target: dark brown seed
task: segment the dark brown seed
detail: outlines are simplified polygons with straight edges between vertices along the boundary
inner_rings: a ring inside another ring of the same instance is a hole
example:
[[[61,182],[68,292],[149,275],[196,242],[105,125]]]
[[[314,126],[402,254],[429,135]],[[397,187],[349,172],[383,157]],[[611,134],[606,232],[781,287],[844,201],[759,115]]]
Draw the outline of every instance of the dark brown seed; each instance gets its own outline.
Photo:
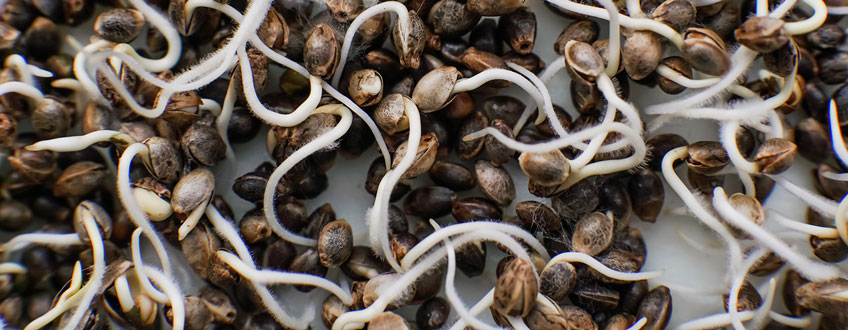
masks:
[[[813,282],[808,283],[801,286],[796,290],[795,295],[800,306],[826,314],[842,313],[848,306],[848,302],[832,295],[848,289],[848,280],[841,278],[835,278],[830,280]]]
[[[525,104],[518,99],[510,96],[502,95],[497,95],[485,99],[482,104],[483,113],[491,120],[502,120],[511,127],[515,125],[525,108]]]
[[[592,45],[580,41],[572,40],[567,43],[564,49],[564,55],[567,71],[574,80],[587,85],[593,85],[598,76],[602,74],[604,69],[604,65],[603,60],[599,54]]]
[[[835,24],[824,24],[807,35],[807,40],[814,46],[826,50],[836,48],[840,45],[842,45],[845,39],[845,33],[839,25]]]
[[[417,309],[416,316],[416,322],[420,330],[433,330],[441,328],[445,323],[450,313],[450,308],[446,300],[440,297],[435,297],[425,302]]]
[[[619,314],[616,314],[608,319],[604,330],[625,330],[632,326],[637,320],[636,320],[635,316],[628,314],[623,313]]]
[[[350,77],[350,81],[348,85],[349,94],[354,102],[361,106],[365,107],[377,104],[382,99],[383,85],[383,80],[381,76],[377,71],[370,69],[364,69],[353,72]]]
[[[467,197],[456,201],[452,206],[451,213],[456,220],[460,223],[482,220],[485,221],[492,221],[502,219],[503,213],[500,207],[493,201],[489,199],[480,197]]]
[[[502,16],[499,21],[498,27],[506,42],[514,52],[521,54],[529,54],[534,48],[536,36],[536,15],[527,7],[522,6],[510,13]]]
[[[412,330],[413,328],[405,319],[397,314],[390,312],[383,312],[379,314],[372,318],[368,324],[368,329],[379,330]]]
[[[44,17],[37,17],[25,32],[24,37],[26,41],[25,46],[27,55],[40,59],[45,59],[58,53],[62,44],[61,35],[56,25],[50,20]]]
[[[572,80],[570,84],[570,90],[572,97],[572,103],[578,112],[582,114],[594,111],[601,101],[601,92],[593,85],[588,85],[576,80]]]
[[[382,158],[377,158],[372,163],[368,171],[365,184],[365,189],[372,195],[376,195],[380,182],[386,173],[385,163]],[[411,188],[407,183],[398,183],[391,192],[390,201],[394,202],[398,200],[408,193]]]
[[[353,246],[349,260],[342,265],[342,271],[349,277],[355,280],[367,280],[376,276],[388,270],[389,266],[382,260],[375,256],[369,247],[363,246]]]
[[[420,111],[427,113],[439,110],[449,103],[452,95],[452,91],[457,79],[461,77],[460,73],[455,67],[449,66],[445,66],[431,71],[422,77],[416,84],[412,94],[411,98]]]
[[[144,164],[150,174],[160,181],[167,184],[172,184],[176,182],[183,170],[183,159],[174,143],[167,139],[158,137],[151,137],[143,142],[148,148],[149,155]]]
[[[29,225],[32,220],[33,216],[31,209],[25,204],[15,200],[5,200],[0,203],[0,228],[9,231],[17,231],[22,229]]]
[[[568,305],[566,306],[560,306],[563,314],[572,330],[597,330],[598,326],[593,320],[592,316],[580,307]]]
[[[701,174],[689,168],[687,170],[687,177],[691,185],[701,193],[707,196],[712,196],[714,188],[721,186],[725,180],[725,176],[721,175],[709,175]]]
[[[269,244],[265,249],[262,258],[262,265],[268,268],[278,270],[288,270],[297,253],[293,244],[281,239],[272,239],[273,243]]]
[[[533,201],[526,201],[515,204],[515,209],[516,215],[525,228],[537,228],[551,232],[556,232],[562,230],[562,225],[559,216],[549,207],[539,202]]]
[[[825,176],[827,174],[836,174],[836,170],[826,164],[819,164],[819,166],[813,171],[814,183],[817,190],[824,195],[834,200],[839,200],[848,193],[848,182],[831,179]]]
[[[498,166],[502,165],[513,159],[515,152],[516,151],[501,143],[490,135],[488,135],[484,144],[484,148],[491,164]],[[503,121],[498,119],[491,121],[493,122],[489,125],[503,134],[510,139],[514,139],[512,128]]]
[[[468,10],[484,16],[499,16],[511,13],[524,5],[525,0],[471,0],[466,2]]]
[[[448,188],[437,186],[427,186],[413,190],[407,197],[404,202],[404,212],[408,215],[412,215],[426,219],[433,218],[435,219],[450,213],[452,205],[456,200],[456,194]]]
[[[429,176],[437,185],[444,186],[457,191],[467,190],[473,188],[476,184],[476,179],[473,173],[460,164],[440,160],[436,160],[433,164],[428,172]]]
[[[577,272],[574,266],[565,261],[557,261],[559,262],[550,263],[543,269],[539,276],[540,285],[539,289],[542,294],[556,301],[561,301],[569,295],[577,282]]]
[[[693,2],[688,0],[674,0],[670,1],[666,1],[659,5],[651,14],[651,18],[664,24],[668,25],[677,31],[681,31],[688,27],[696,18],[696,8]]]
[[[434,4],[427,18],[428,24],[433,27],[434,33],[446,37],[456,37],[461,36],[471,31],[480,19],[480,15],[467,10],[465,4],[459,1],[453,0],[441,0]]]
[[[520,258],[516,258],[506,264],[504,271],[498,277],[494,291],[494,303],[493,308],[498,312],[504,315],[512,315],[526,317],[531,311],[535,303],[535,298],[538,292],[538,283],[533,268],[529,262]]]
[[[288,271],[308,274],[322,277],[326,276],[328,269],[323,266],[320,261],[319,252],[315,249],[310,248],[304,251],[293,259]],[[295,285],[296,289],[303,292],[309,292],[313,290],[314,286],[302,285]]]
[[[306,41],[303,51],[303,56],[307,70],[313,75],[325,78],[331,77],[334,73],[339,60],[339,46],[332,28],[326,24],[319,24],[312,29]]]
[[[642,329],[653,330],[659,330],[664,329],[667,325],[672,312],[672,297],[667,287],[663,286],[659,286],[651,290],[643,299],[636,314],[636,318],[647,317],[647,322]]]
[[[784,172],[794,163],[797,152],[797,146],[788,140],[781,138],[772,138],[765,141],[760,147],[754,161],[761,173],[770,174],[778,174]]]
[[[323,322],[326,327],[330,328],[335,321],[340,315],[349,312],[352,306],[345,305],[339,298],[334,295],[329,295],[322,304],[321,317]]]
[[[639,173],[632,176],[628,189],[631,199],[634,213],[643,221],[651,222],[655,222],[662,208],[664,197],[664,189],[662,181],[656,173],[646,168]]]
[[[214,322],[222,324],[231,324],[235,321],[237,314],[237,310],[233,303],[224,291],[219,290],[212,287],[203,287],[198,295],[201,301],[206,307],[212,315]]]
[[[492,18],[485,18],[473,28],[469,37],[469,46],[473,47],[479,50],[495,54],[503,54],[503,41],[497,27],[496,21]]]
[[[730,68],[730,58],[726,51],[726,47],[723,41],[714,31],[708,29],[689,27],[684,34],[684,44],[681,50],[683,57],[691,64],[694,69],[710,75],[720,76],[727,72]]]
[[[407,25],[402,28],[401,25],[402,22],[396,22],[392,30],[392,39],[395,49],[398,53],[400,63],[403,67],[415,69],[419,67],[421,54],[423,52],[426,38],[425,33],[425,26],[422,20],[414,11],[410,11],[408,15],[409,19]]]
[[[635,80],[642,80],[655,71],[656,68],[660,61],[662,54],[662,44],[658,35],[649,31],[635,31],[626,40],[622,49],[622,64],[629,77]]]
[[[810,236],[809,242],[811,247],[813,248],[813,254],[821,260],[826,262],[835,263],[844,260],[848,257],[848,246],[840,239],[832,239],[822,238],[815,236]]]
[[[545,69],[546,64],[538,55],[534,53],[522,54],[512,51],[510,51],[502,56],[503,62],[515,64],[524,68],[538,75],[541,71]]]
[[[262,209],[254,209],[247,212],[239,223],[239,232],[247,244],[254,244],[269,237],[273,232],[265,217]]]
[[[561,309],[554,300],[545,296],[537,296],[534,308],[529,315],[524,318],[524,321],[530,329],[566,330],[571,329],[570,325],[563,314]]]
[[[106,175],[106,169],[102,164],[86,161],[82,161],[74,164],[65,169],[55,183],[53,189],[54,195],[58,197],[77,197],[89,194],[96,189],[100,187]]]
[[[257,118],[253,116],[249,109],[245,107],[236,107],[233,111],[227,129],[228,140],[232,143],[245,143],[253,139],[258,133],[261,127],[261,121]]]
[[[682,76],[690,79],[693,77],[692,66],[685,60],[681,57],[677,56],[663,58],[660,64],[664,65]],[[686,88],[664,77],[657,75],[657,81],[658,85],[665,93],[675,95],[683,92]]]
[[[94,26],[94,31],[102,38],[115,43],[128,43],[135,39],[139,34],[145,22],[144,16],[139,11],[131,9],[115,8],[106,11],[100,14],[95,21]]]
[[[239,274],[237,273],[215,253],[212,256],[206,265],[207,277],[210,283],[222,289],[233,287],[241,283]],[[191,232],[197,231],[196,229]]]
[[[373,302],[379,298],[381,292],[398,281],[401,275],[396,273],[389,273],[378,275],[370,279],[365,286],[363,293],[363,302],[365,307],[370,306]],[[406,287],[394,300],[389,302],[386,308],[388,310],[393,310],[405,306],[411,302],[415,295],[415,285]]]
[[[290,196],[282,196],[276,198],[274,207],[275,209],[275,213],[281,224],[288,229],[294,232],[300,232],[307,224],[307,210],[302,202]]]
[[[439,143],[438,139],[434,133],[428,133],[421,136],[414,160],[412,164],[401,177],[401,179],[411,179],[427,172],[434,163],[438,149]],[[395,158],[392,164],[393,169],[397,167],[405,156],[407,152],[407,142],[405,142],[399,146],[395,152]]]
[[[830,153],[830,139],[829,134],[822,124],[813,118],[806,118],[798,123],[795,128],[795,142],[805,147],[798,150],[799,154],[805,158],[815,163],[822,163]]]
[[[689,145],[688,152],[688,156],[685,160],[689,169],[705,175],[713,174],[721,170],[730,162],[726,152],[720,143],[713,141],[699,141]]]
[[[470,114],[475,110],[473,98],[472,98],[470,93],[466,92],[459,93],[455,94],[452,101],[446,105],[442,112],[447,118],[452,119],[459,119],[464,118]]]
[[[17,324],[20,320],[24,310],[24,299],[18,295],[14,295],[3,299],[0,303],[0,317],[2,317],[6,324],[12,325]],[[49,310],[49,304],[48,307]]]
[[[738,294],[737,307],[737,311],[745,311],[754,310],[758,308],[762,302],[762,298],[759,294],[754,286],[749,282],[745,281],[741,287]],[[724,293],[723,298],[725,306],[724,307],[727,312],[728,309],[729,295]]]
[[[573,249],[577,252],[582,252],[594,256],[605,250],[612,243],[614,227],[613,220],[598,211],[585,216],[576,224],[572,238]]]
[[[801,306],[798,301],[795,294],[800,287],[809,282],[809,281],[805,279],[796,271],[792,269],[788,269],[786,274],[781,291],[785,307],[789,311],[790,315],[798,317],[799,316],[803,316],[809,314],[809,309]]]
[[[4,3],[0,16],[3,22],[14,27],[15,29],[23,30],[27,29],[36,17],[38,17],[38,13],[36,9],[23,0],[11,0]]]
[[[199,168],[185,175],[176,185],[173,190],[171,201],[171,206],[176,214],[183,217],[187,216],[190,212],[203,203],[209,201],[213,195],[214,187],[214,175],[208,170],[204,168]]]
[[[257,34],[264,44],[272,49],[279,50],[284,50],[289,40],[290,33],[289,28],[284,17],[279,12],[273,8],[269,8],[269,10],[260,26],[257,30]]]
[[[487,254],[487,249],[485,243],[475,242],[461,246],[456,249],[456,258],[457,268],[470,278],[482,275],[485,269]]]
[[[599,205],[598,184],[598,180],[591,177],[586,179],[579,181],[562,193],[551,199],[551,206],[566,222],[564,225],[572,226],[584,216],[592,211]]]
[[[514,200],[516,191],[511,175],[501,167],[495,166],[488,162],[480,160],[475,163],[475,172],[478,179],[478,183],[483,194],[500,205],[504,206],[508,205]]]
[[[560,150],[554,150],[544,153],[522,153],[518,160],[521,169],[528,177],[531,180],[537,184],[545,186],[555,186],[564,183],[567,179],[570,173],[571,168],[567,158],[562,153]]]
[[[646,143],[649,147],[651,151],[650,159],[648,163],[651,169],[657,171],[661,171],[661,163],[663,158],[667,152],[675,148],[688,145],[688,143],[682,136],[675,134],[660,134],[649,139]],[[683,162],[678,161],[673,164],[678,165]]]
[[[346,221],[342,220],[336,220],[325,225],[318,236],[318,246],[317,248],[321,265],[328,268],[332,268],[337,267],[347,261],[350,256],[353,246],[353,236],[352,229]]]
[[[770,252],[751,267],[750,273],[755,276],[765,276],[773,274],[782,267],[786,263],[783,259],[772,252]]]
[[[199,275],[201,279],[206,279],[212,271],[209,266],[213,259],[216,259],[216,253],[221,246],[220,239],[208,228],[205,225],[201,224],[187,234],[180,244],[181,250],[185,256],[194,271]]]
[[[227,146],[214,127],[199,122],[190,126],[188,130],[181,136],[181,143],[184,152],[187,157],[203,166],[213,166],[219,161],[225,159]]]
[[[598,25],[595,21],[585,19],[576,21],[567,26],[560,34],[554,44],[554,49],[557,54],[564,55],[565,46],[569,41],[574,40],[590,44],[597,40],[600,32],[600,29]]]
[[[13,155],[7,158],[13,170],[29,181],[36,183],[42,182],[50,177],[57,168],[56,156],[51,151],[31,151],[23,148],[19,148],[14,151]]]
[[[616,182],[608,182],[599,190],[601,203],[598,210],[613,211],[616,233],[628,227],[633,213],[632,201],[628,192],[624,186]]]
[[[17,136],[18,130],[18,126],[17,122],[13,116],[9,114],[5,113],[0,113],[0,145],[6,147],[10,147],[13,142]]]
[[[461,58],[464,65],[474,73],[478,73],[491,68],[506,69],[507,67],[503,59],[496,54],[480,50],[474,47],[469,47]],[[502,81],[497,81],[493,86],[500,87],[500,88],[509,86],[509,83]]]
[[[621,289],[621,293],[618,310],[631,314],[635,314],[644,297],[646,296],[649,291],[648,282],[644,280],[633,282]]]
[[[784,29],[784,22],[782,19],[767,17],[752,17],[745,21],[735,32],[736,40],[741,44],[756,51],[763,53],[768,53],[774,51],[788,42],[789,36]]]
[[[567,131],[571,125],[572,120],[571,115],[567,113],[564,109],[556,105],[553,105],[554,112],[558,118],[559,124]],[[552,125],[551,118],[547,116],[544,121],[536,126],[537,130],[541,133],[548,136],[553,137],[558,135],[555,131]]]
[[[79,235],[81,241],[88,244],[90,241],[88,233],[83,220],[86,215],[84,212],[88,212],[93,218],[98,226],[102,238],[106,240],[111,237],[112,229],[112,220],[109,214],[103,207],[96,203],[91,201],[82,201],[77,207],[74,213],[73,222],[74,231]]]
[[[620,299],[620,294],[616,291],[592,281],[578,281],[577,285],[575,286],[570,295],[570,299],[575,305],[580,307],[591,313],[595,313],[599,312],[612,310],[616,308]]]
[[[799,51],[794,42],[789,42],[769,53],[762,54],[764,66],[769,70],[782,77],[787,77],[792,71],[795,65],[798,61],[798,55]],[[837,56],[836,61],[827,64],[837,65],[837,68],[830,67],[826,69],[830,70],[836,77],[840,75],[840,60]],[[822,80],[826,82],[832,78],[829,77],[822,77]]]
[[[53,97],[46,97],[37,102],[31,117],[33,130],[40,139],[51,139],[66,136],[72,124],[72,119],[73,111],[61,101]]]
[[[468,160],[477,156],[482,149],[485,139],[480,138],[468,141],[464,141],[461,137],[476,132],[485,128],[489,122],[486,116],[480,112],[474,112],[473,114],[465,118],[458,128],[458,136],[460,136],[457,147],[456,148],[458,157],[464,160]]]

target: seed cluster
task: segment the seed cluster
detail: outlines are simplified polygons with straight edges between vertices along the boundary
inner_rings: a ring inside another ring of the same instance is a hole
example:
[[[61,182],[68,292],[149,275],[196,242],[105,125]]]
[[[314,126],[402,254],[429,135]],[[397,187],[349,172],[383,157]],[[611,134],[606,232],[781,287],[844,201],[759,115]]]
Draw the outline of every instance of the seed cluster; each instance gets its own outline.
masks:
[[[0,230],[15,234],[0,247],[0,327],[93,329],[116,325],[126,328],[311,328],[318,316],[331,329],[494,329],[477,316],[488,310],[497,326],[517,329],[662,330],[672,323],[672,294],[702,299],[701,291],[659,279],[663,270],[643,271],[649,248],[631,218],[661,226],[667,188],[683,201],[686,211],[716,234],[726,252],[725,276],[710,294],[721,298],[725,312],[675,324],[679,329],[807,327],[818,313],[819,329],[844,329],[848,321],[848,281],[840,264],[848,255],[848,162],[848,152],[841,130],[848,120],[848,59],[840,18],[848,13],[848,2],[833,0],[772,1],[702,0],[545,0],[545,6],[568,22],[552,46],[558,57],[544,60],[535,53],[540,25],[530,4],[522,0],[414,0],[371,3],[360,0],[263,0],[241,1],[193,0],[5,0],[0,12],[0,147],[9,165],[0,178]],[[336,165],[371,154],[375,144],[382,156],[373,161],[361,182],[375,201],[361,219],[339,219],[331,202],[311,210],[310,200],[335,187],[327,173]],[[674,118],[713,120],[719,125],[717,141],[688,141],[688,134],[653,134]],[[269,160],[246,173],[223,173],[237,162],[234,144],[253,143],[265,137]],[[806,222],[786,218],[765,202],[776,184],[809,206]],[[484,279],[487,267],[495,273],[490,292],[472,306],[465,305],[455,282],[457,269],[467,278]],[[639,109],[630,101],[633,83],[681,97]],[[817,193],[798,186],[783,176],[800,157],[816,164],[812,177]],[[301,292],[328,291],[323,300],[293,292],[308,308],[301,316],[277,300],[279,284]],[[548,84],[561,70],[569,80],[570,105],[554,105]],[[91,38],[84,44],[63,33],[64,25],[74,26],[92,20]],[[254,208],[237,215],[217,188],[226,187]],[[177,259],[188,263],[196,287],[178,280]],[[532,200],[521,200],[514,174],[526,176]],[[524,92],[530,102],[500,93],[511,85]],[[829,102],[825,85],[839,85]],[[76,54],[59,52],[65,40]],[[779,293],[786,309],[773,306]],[[153,249],[141,249],[142,236]],[[795,247],[810,244],[809,254]],[[688,186],[677,174],[685,170]]]

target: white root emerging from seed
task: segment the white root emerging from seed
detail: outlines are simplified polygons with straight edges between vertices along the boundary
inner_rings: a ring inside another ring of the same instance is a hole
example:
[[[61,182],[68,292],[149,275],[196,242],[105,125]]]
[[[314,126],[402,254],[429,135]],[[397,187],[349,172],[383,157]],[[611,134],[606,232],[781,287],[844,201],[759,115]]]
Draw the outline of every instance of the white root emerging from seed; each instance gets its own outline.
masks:
[[[730,262],[729,272],[734,273],[740,270],[743,257],[741,248],[738,242],[725,226],[699,201],[680,179],[674,171],[673,163],[679,159],[685,158],[688,154],[688,147],[684,146],[672,150],[666,153],[662,161],[662,174],[673,191],[677,194],[692,213],[697,218],[711,229],[718,234],[721,240],[725,242],[728,251]]]
[[[773,210],[768,210],[769,219],[772,219],[787,228],[806,234],[822,238],[832,239],[841,237],[835,228],[825,227],[813,225],[790,219]]]
[[[295,234],[281,225],[274,209],[274,201],[277,185],[284,175],[295,165],[310,155],[333,144],[336,140],[342,137],[348,130],[352,122],[352,116],[346,107],[339,105],[328,105],[315,109],[314,113],[331,113],[340,115],[339,123],[331,130],[309,142],[293,153],[275,169],[270,176],[265,188],[263,200],[263,210],[266,218],[272,230],[283,239],[298,245],[309,246],[313,247],[317,245],[317,240]]]
[[[456,265],[456,257],[454,247],[449,238],[445,238],[444,242],[447,254],[447,266],[445,284],[445,292],[447,299],[459,315],[461,320],[468,324],[476,329],[488,330],[496,328],[489,325],[476,318],[468,310],[457,293],[455,285]],[[430,222],[434,229],[438,231],[441,227],[433,220],[431,218]]]
[[[540,254],[544,260],[549,260],[550,257],[543,245],[530,233],[516,226],[497,222],[479,221],[472,221],[474,222],[459,223],[446,226],[430,234],[409,250],[401,261],[400,266],[405,270],[412,268],[416,261],[424,255],[431,251],[433,247],[441,243],[447,238],[455,235],[477,233],[484,231],[501,233],[510,239],[502,240],[497,240],[494,238],[485,238],[505,245],[509,244],[509,240],[514,240],[510,236],[520,239],[523,243],[528,245],[535,251]],[[518,251],[524,251],[524,249],[518,249]]]
[[[307,285],[324,289],[331,293],[340,299],[344,304],[349,305],[353,304],[353,298],[350,293],[346,291],[333,282],[325,278],[313,275],[300,273],[265,270],[257,270],[242,261],[234,254],[224,251],[218,251],[217,254],[226,264],[235,270],[244,277],[256,282],[268,285],[284,284]]]
[[[405,39],[408,34],[409,24],[409,9],[402,3],[395,1],[388,1],[376,4],[366,9],[360,13],[348,27],[343,41],[338,66],[332,78],[332,85],[338,87],[341,76],[344,70],[355,35],[361,25],[369,19],[377,15],[381,15],[388,12],[393,12],[398,16],[395,24],[400,24],[400,36]],[[405,45],[408,43],[404,40],[401,40],[400,44]]]
[[[664,272],[664,270],[632,273],[628,272],[622,272],[614,270],[604,265],[590,255],[580,252],[563,252],[553,257],[548,264],[556,263],[561,261],[582,263],[595,270],[607,277],[623,281],[638,281],[652,279],[661,276]]]
[[[2,262],[4,263],[0,263],[0,274],[25,274],[27,270],[24,266],[18,263],[14,262]]]
[[[73,329],[80,323],[82,318],[88,310],[95,296],[100,288],[105,283],[102,283],[105,272],[105,250],[99,228],[91,212],[83,208],[78,208],[77,212],[82,212],[81,217],[84,226],[91,242],[93,258],[93,269],[87,283],[64,301],[59,302],[51,309],[46,313],[29,323],[23,330],[32,330],[39,329],[46,326],[65,312],[76,306],[76,308],[70,316],[69,322],[66,323],[66,329]]]
[[[7,242],[2,245],[2,252],[7,255],[15,251],[20,250],[32,244],[42,245],[54,248],[61,248],[78,245],[82,245],[83,243],[80,239],[78,234],[74,233],[65,234],[43,233],[29,233],[15,236]]]
[[[218,210],[212,205],[208,205],[206,209],[206,214],[215,231],[225,240],[231,245],[243,263],[247,266],[254,269],[256,268],[252,255],[236,229],[227,219],[223,218]],[[305,329],[314,315],[314,308],[308,306],[302,318],[296,319],[288,314],[277,301],[273,296],[267,286],[248,278],[251,284],[259,296],[261,301],[268,311],[280,324],[297,329]]]
[[[841,276],[839,269],[831,265],[809,260],[804,256],[795,251],[784,242],[756,224],[731,206],[724,191],[721,187],[716,187],[713,192],[713,204],[716,210],[727,222],[749,234],[755,239],[773,251],[787,262],[794,269],[804,276],[812,281],[824,280]]]

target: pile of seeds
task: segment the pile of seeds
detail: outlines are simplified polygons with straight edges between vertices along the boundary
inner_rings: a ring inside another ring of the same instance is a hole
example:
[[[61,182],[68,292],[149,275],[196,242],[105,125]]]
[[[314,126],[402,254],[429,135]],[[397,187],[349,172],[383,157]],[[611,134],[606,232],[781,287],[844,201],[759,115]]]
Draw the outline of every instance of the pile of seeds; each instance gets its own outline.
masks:
[[[697,297],[705,293],[684,283],[663,283],[661,270],[641,270],[649,254],[640,229],[629,226],[632,218],[662,226],[663,206],[668,188],[684,202],[685,211],[711,231],[726,253],[725,277],[710,294],[720,294],[725,312],[674,324],[679,329],[808,327],[843,330],[848,324],[848,280],[840,264],[848,255],[848,154],[840,127],[848,124],[848,83],[828,95],[829,86],[848,82],[845,30],[837,23],[848,13],[847,1],[627,0],[545,0],[546,8],[517,0],[409,0],[405,1],[311,0],[6,0],[0,12],[0,52],[6,58],[0,74],[0,145],[4,153],[0,226],[7,236],[0,250],[0,328],[100,329],[104,327],[198,329],[305,329],[324,325],[335,330],[363,328],[376,329],[665,329],[672,316],[672,293]],[[353,220],[336,217],[344,199],[318,206],[313,200],[329,189],[375,196],[368,212]],[[718,141],[690,141],[688,134],[654,134],[669,121],[680,117],[718,122]],[[777,184],[809,206],[806,221],[791,220],[764,203]],[[533,10],[554,11],[565,26],[553,45],[535,45],[540,25]],[[265,140],[268,155],[248,173],[231,173],[239,162],[235,148]],[[456,284],[457,269],[466,277],[490,281],[490,291],[471,307],[465,305]],[[799,156],[814,164],[812,192],[784,177]],[[631,85],[678,98],[638,109],[629,100]],[[568,79],[571,104],[554,105],[547,84],[562,70]],[[333,185],[327,173],[338,163],[346,175],[361,177],[365,192]],[[353,173],[344,163],[373,155],[380,152],[365,173]],[[526,176],[532,200],[521,200],[513,175]],[[85,42],[66,35],[68,25],[94,30]],[[558,58],[542,59],[533,50],[553,46]],[[226,200],[216,187],[228,187],[242,201]],[[237,215],[229,204],[246,202],[254,207]],[[528,96],[526,101],[503,92],[510,86]],[[189,279],[177,268],[188,263]],[[75,54],[60,52],[64,42]]]

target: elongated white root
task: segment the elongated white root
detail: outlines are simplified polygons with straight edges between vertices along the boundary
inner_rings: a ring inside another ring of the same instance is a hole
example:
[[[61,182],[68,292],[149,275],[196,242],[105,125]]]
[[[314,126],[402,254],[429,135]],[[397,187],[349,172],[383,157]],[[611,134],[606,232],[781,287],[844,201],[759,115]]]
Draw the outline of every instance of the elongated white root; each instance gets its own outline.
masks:
[[[713,204],[718,212],[729,223],[749,234],[755,239],[773,251],[787,262],[794,269],[804,276],[812,281],[824,280],[841,276],[839,269],[831,265],[809,260],[804,256],[793,250],[784,242],[753,222],[731,206],[724,191],[721,187],[716,187],[713,192]]]

